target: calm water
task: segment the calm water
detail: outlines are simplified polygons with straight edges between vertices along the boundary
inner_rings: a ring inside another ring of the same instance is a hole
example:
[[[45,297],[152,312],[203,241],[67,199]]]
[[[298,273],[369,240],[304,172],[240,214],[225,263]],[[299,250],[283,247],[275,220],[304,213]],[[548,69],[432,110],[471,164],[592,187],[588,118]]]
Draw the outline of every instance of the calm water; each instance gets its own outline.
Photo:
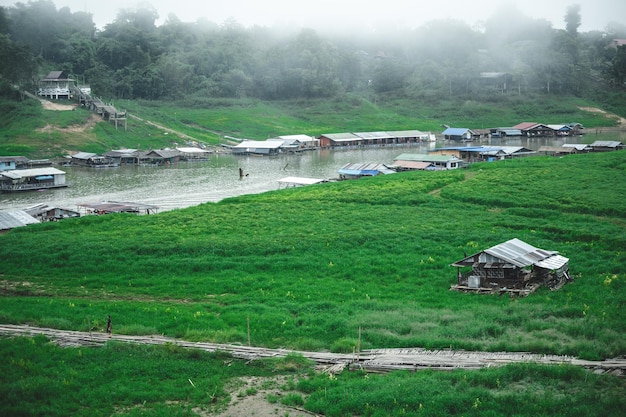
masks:
[[[202,162],[184,162],[166,167],[121,166],[117,168],[93,169],[74,167],[60,167],[67,173],[66,180],[72,185],[67,188],[16,193],[0,193],[0,210],[21,209],[41,203],[74,210],[78,204],[106,201],[126,201],[157,205],[160,211],[182,208],[207,202],[216,202],[228,197],[265,192],[279,188],[278,179],[289,176],[310,177],[323,179],[336,178],[338,169],[345,164],[366,162],[391,163],[395,157],[402,153],[425,153],[434,147],[457,146],[458,143],[437,142],[406,147],[387,147],[347,150],[322,150],[308,151],[298,155],[283,155],[275,157],[249,156],[235,156],[228,154],[217,154]],[[533,139],[483,140],[479,144],[522,146],[536,150],[542,145],[557,146],[566,142],[563,138],[537,138]],[[590,135],[579,138],[568,138],[569,143],[590,143],[596,140],[626,140],[626,133]],[[249,175],[239,179],[239,168]],[[467,145],[472,146],[479,142],[474,142]]]

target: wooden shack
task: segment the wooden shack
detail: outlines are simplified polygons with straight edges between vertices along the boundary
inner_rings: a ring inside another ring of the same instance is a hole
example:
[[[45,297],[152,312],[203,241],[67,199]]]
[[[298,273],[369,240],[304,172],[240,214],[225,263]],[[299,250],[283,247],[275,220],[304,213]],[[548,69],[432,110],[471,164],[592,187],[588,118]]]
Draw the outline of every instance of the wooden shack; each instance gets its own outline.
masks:
[[[487,292],[499,292],[506,291],[526,295],[544,284],[553,289],[557,289],[571,279],[569,273],[569,259],[562,256],[557,252],[537,248],[518,239],[515,238],[461,259],[450,265],[457,267],[457,283],[452,289],[464,291]]]

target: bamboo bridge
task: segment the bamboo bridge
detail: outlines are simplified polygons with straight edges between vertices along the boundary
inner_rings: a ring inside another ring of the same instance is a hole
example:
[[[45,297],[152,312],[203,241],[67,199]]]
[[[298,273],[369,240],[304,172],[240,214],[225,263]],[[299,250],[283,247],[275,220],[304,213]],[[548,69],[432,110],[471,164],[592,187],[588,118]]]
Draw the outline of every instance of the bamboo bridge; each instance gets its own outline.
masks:
[[[382,373],[397,370],[415,371],[424,369],[443,370],[465,369],[470,370],[516,363],[531,363],[545,365],[565,365],[580,366],[591,370],[596,373],[606,373],[624,377],[626,371],[626,359],[620,358],[597,361],[590,361],[568,356],[535,354],[522,352],[477,352],[457,350],[429,350],[418,348],[364,350],[350,354],[341,354],[326,352],[295,351],[286,349],[272,349],[249,346],[220,344],[200,342],[190,342],[158,335],[140,336],[114,334],[110,336],[101,332],[85,332],[34,327],[23,325],[0,324],[0,337],[31,337],[42,334],[62,347],[101,346],[110,341],[126,343],[159,345],[170,344],[186,348],[198,349],[210,352],[227,352],[236,358],[248,360],[277,357],[284,357],[290,354],[299,354],[315,362],[322,372],[337,373],[346,368]]]

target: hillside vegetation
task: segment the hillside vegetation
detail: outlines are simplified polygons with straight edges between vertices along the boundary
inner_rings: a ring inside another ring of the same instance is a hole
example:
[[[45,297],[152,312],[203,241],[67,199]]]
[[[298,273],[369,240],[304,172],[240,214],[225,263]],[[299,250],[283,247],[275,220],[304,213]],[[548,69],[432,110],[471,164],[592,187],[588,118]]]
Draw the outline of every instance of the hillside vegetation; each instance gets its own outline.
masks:
[[[275,101],[232,99],[206,100],[200,104],[188,101],[170,102],[120,100],[114,103],[118,109],[128,111],[127,129],[120,127],[116,130],[114,124],[104,121],[84,108],[78,108],[74,111],[45,110],[37,100],[29,99],[22,102],[0,98],[0,126],[0,156],[23,155],[33,159],[62,157],[73,151],[101,153],[114,149],[126,148],[155,149],[185,144],[189,139],[180,136],[186,135],[199,142],[209,145],[232,143],[230,137],[261,140],[281,135],[302,134],[317,136],[326,133],[416,129],[440,134],[443,124],[468,127],[472,129],[514,125],[523,121],[559,124],[575,121],[581,123],[591,132],[597,127],[618,126],[617,116],[582,109],[598,107],[595,102],[575,98],[505,97],[489,102],[467,101],[460,104],[454,101],[445,101],[435,104],[427,104],[391,96],[377,98],[375,103],[363,97],[346,95],[332,99]],[[180,133],[174,134],[146,122],[153,122]]]

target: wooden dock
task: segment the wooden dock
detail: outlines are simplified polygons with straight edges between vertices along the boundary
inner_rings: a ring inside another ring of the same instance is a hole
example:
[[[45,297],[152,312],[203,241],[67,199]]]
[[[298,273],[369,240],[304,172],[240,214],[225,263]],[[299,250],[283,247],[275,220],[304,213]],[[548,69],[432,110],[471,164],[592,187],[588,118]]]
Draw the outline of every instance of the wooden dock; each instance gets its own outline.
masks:
[[[210,352],[227,352],[236,358],[248,360],[283,357],[292,354],[299,354],[315,362],[322,372],[337,373],[346,368],[354,370],[362,370],[381,373],[397,370],[407,370],[414,371],[426,369],[443,370],[465,369],[469,370],[515,363],[532,363],[544,365],[568,365],[579,366],[592,370],[597,373],[608,373],[624,377],[626,373],[626,358],[620,358],[597,361],[589,361],[567,356],[537,354],[520,352],[478,352],[454,350],[429,350],[417,348],[397,349],[379,349],[365,350],[351,354],[340,354],[325,352],[296,351],[285,349],[271,349],[251,346],[193,342],[156,335],[150,336],[138,336],[114,334],[109,337],[106,333],[96,332],[84,332],[43,328],[20,325],[0,324],[0,337],[31,337],[42,334],[62,347],[101,346],[110,341],[129,343],[159,345],[170,344],[186,348],[198,349]]]

